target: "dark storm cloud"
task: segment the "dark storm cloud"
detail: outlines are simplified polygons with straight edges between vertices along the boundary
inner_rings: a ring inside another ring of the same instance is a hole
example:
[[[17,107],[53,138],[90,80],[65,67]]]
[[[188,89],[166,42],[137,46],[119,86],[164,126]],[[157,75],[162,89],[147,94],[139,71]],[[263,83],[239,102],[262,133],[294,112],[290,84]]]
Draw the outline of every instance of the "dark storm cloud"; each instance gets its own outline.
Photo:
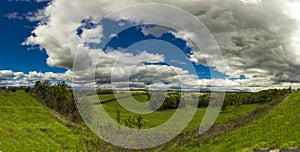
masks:
[[[261,77],[268,76],[274,76],[272,79],[275,83],[285,81],[300,82],[299,74],[300,76],[300,65],[295,54],[295,48],[290,46],[291,37],[299,26],[296,20],[284,13],[284,8],[286,1],[266,0],[261,1],[261,3],[248,5],[236,0],[227,0],[223,1],[215,1],[209,6],[207,10],[200,10],[197,15],[204,23],[215,37],[221,49],[227,64],[229,67],[228,74],[237,77],[243,74],[250,78],[254,76],[253,72],[248,72],[248,69],[260,69],[265,72],[254,74]]]

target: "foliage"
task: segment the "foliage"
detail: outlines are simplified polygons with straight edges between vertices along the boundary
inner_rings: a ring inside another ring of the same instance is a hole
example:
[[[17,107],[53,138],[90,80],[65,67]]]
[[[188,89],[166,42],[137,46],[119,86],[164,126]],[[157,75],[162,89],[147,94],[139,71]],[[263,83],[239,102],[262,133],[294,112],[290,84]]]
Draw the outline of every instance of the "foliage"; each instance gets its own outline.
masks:
[[[151,94],[149,94],[147,95],[150,100],[149,101],[149,109],[154,110],[174,109],[181,108],[185,107],[185,102],[183,99],[181,102],[181,95],[179,93],[165,94],[164,92],[160,93],[161,92],[156,92]],[[161,103],[162,102],[164,103]]]
[[[123,124],[130,128],[136,128],[141,129],[145,124],[146,123],[142,120],[142,116],[141,115],[138,115],[134,116],[128,116],[123,122]]]
[[[74,100],[72,91],[70,91],[69,87],[63,82],[59,83],[55,85],[51,85],[48,80],[43,82],[38,81],[30,92],[32,96],[39,100],[41,103],[50,108],[53,109],[66,117],[69,117],[72,121],[77,122],[82,122],[82,120],[78,111],[75,100]]]
[[[266,103],[283,96],[289,93],[291,93],[291,90],[289,89],[271,89],[267,90],[263,90],[258,92],[252,93],[226,93],[222,109],[227,109],[224,107],[231,105],[233,105],[238,108],[241,104],[247,104],[262,103]],[[211,94],[209,93],[208,93],[200,96],[199,99],[198,107],[207,107],[209,103]]]
[[[116,113],[116,118],[115,118],[117,122],[117,123],[122,125],[122,124],[130,128],[135,128],[142,129],[143,126],[145,126],[145,122],[140,114],[138,115],[133,115],[135,116],[130,115],[128,116],[124,119],[121,118],[121,110],[119,109],[116,111],[117,115]]]
[[[198,107],[207,107],[209,103],[210,99],[210,95],[212,94],[209,93],[205,93],[207,94],[200,95],[199,98]]]
[[[97,93],[98,95],[103,94],[113,94],[114,93],[113,90],[97,90]]]
[[[230,93],[226,94],[225,101],[226,102],[230,105],[243,104],[262,103],[269,102],[275,99],[283,96],[289,93],[291,93],[291,90],[287,89],[268,89],[270,90],[265,90],[254,93]]]

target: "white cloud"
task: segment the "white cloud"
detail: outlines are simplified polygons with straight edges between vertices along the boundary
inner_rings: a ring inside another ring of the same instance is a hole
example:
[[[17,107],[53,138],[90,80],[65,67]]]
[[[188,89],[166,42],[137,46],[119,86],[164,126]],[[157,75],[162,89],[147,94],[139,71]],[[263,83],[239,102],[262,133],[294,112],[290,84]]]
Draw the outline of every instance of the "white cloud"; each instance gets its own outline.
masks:
[[[14,74],[12,70],[4,70],[0,71],[0,80],[9,80],[13,78],[14,76]]]
[[[71,80],[71,76],[67,74],[70,72],[63,73],[65,74],[59,73],[47,72],[43,73],[34,71],[32,71],[27,74],[26,74],[22,72],[15,72],[11,70],[0,70],[0,86],[30,86],[34,85],[36,81],[43,81],[48,80],[52,82],[61,81],[65,81],[70,82]]]
[[[240,0],[245,4],[252,4],[253,5],[261,3],[262,0]]]
[[[25,76],[26,75],[22,72],[15,72],[14,75],[14,79],[16,80],[23,79]]]
[[[13,19],[22,20],[24,19],[22,15],[21,15],[17,12],[12,12],[5,15],[5,17],[9,19]]]
[[[102,31],[103,33],[103,27],[101,26],[97,26],[96,28],[88,29],[83,29],[83,31],[81,35],[81,39],[83,42],[84,43],[95,43],[99,44],[101,43],[101,39],[103,36]]]
[[[92,67],[90,62],[95,60],[94,58],[99,56],[93,54],[91,50],[84,45],[85,42],[99,43],[103,34],[103,30],[101,26],[90,29],[84,29],[80,38],[76,30],[82,25],[81,21],[85,19],[92,19],[96,22],[102,17],[113,11],[118,10],[127,6],[149,2],[156,2],[173,5],[182,8],[195,15],[205,24],[216,39],[221,49],[228,67],[225,69],[219,58],[215,59],[216,56],[211,52],[206,52],[203,50],[192,55],[190,60],[197,63],[206,64],[216,66],[217,70],[224,72],[233,78],[237,78],[241,75],[245,75],[248,79],[242,80],[229,81],[231,85],[237,87],[238,84],[244,87],[275,86],[286,85],[287,82],[292,81],[296,83],[300,82],[299,72],[300,66],[300,58],[298,41],[300,36],[296,31],[300,24],[296,15],[297,9],[293,11],[288,11],[292,2],[288,1],[256,0],[245,0],[239,1],[235,0],[215,1],[201,0],[197,1],[173,0],[121,0],[116,2],[112,2],[108,0],[92,0],[87,2],[82,0],[75,1],[65,0],[53,0],[46,8],[32,18],[38,20],[48,18],[37,26],[33,32],[34,35],[30,36],[24,44],[29,45],[37,45],[45,49],[49,57],[46,62],[52,66],[66,67],[71,70],[73,66],[76,50],[83,50],[86,55],[81,59],[84,63],[83,67]],[[180,28],[180,26],[190,27],[185,30],[173,33],[178,37],[186,40],[191,39],[195,39],[201,41],[206,41],[190,29],[194,29],[195,26],[180,16],[169,14],[170,18],[166,19],[159,15],[155,16],[141,13],[145,10],[132,10],[115,16],[110,17],[116,20],[123,19],[129,19],[132,21],[141,21],[141,19],[149,21],[160,21],[167,24],[172,22]],[[136,56],[131,54],[124,54],[118,61],[120,65],[124,65],[124,69],[120,68],[116,69],[120,73],[116,76],[119,80],[124,76],[128,75],[128,70],[131,70],[133,66],[141,62],[158,62],[164,59],[157,56],[144,52]],[[114,64],[115,58],[122,54],[119,52],[111,52],[105,53],[99,50],[100,54],[96,75],[108,81],[110,77],[111,71],[110,67]],[[164,75],[162,66],[146,66],[135,72],[150,78],[156,78],[158,74]],[[159,36],[166,29],[143,29],[144,34],[155,33]],[[209,85],[219,81],[203,81],[202,84]],[[164,14],[169,12],[166,10],[157,10],[156,14]],[[79,77],[90,77],[90,72],[80,74]],[[187,83],[191,84],[198,79],[191,78]],[[169,81],[174,80],[174,77],[166,76]],[[207,59],[214,59],[213,62],[207,62]],[[148,68],[154,71],[149,73]],[[143,79],[144,82],[149,80]]]
[[[80,1],[72,1],[72,2],[64,0],[54,0],[45,8],[44,13],[45,17],[48,17],[48,19],[44,24],[40,24],[33,32],[35,36],[30,36],[24,44],[29,45],[38,45],[42,48],[44,48],[49,56],[47,63],[52,66],[57,66],[71,68],[72,66],[71,62],[73,61],[78,43],[78,37],[76,33],[77,28],[81,27],[81,20],[89,18],[93,18],[96,20],[111,12],[119,9],[124,7],[136,4],[140,4],[144,2],[156,2],[152,1],[123,0],[113,3],[111,1],[101,0],[94,0],[87,2],[82,0]],[[188,3],[185,1],[156,1],[158,2],[170,4],[174,4],[178,6],[189,7],[195,9],[194,4],[197,2],[193,1]],[[138,15],[138,13],[132,12],[128,12],[136,14],[123,14],[128,16]]]
[[[111,38],[109,39],[116,38],[119,36],[117,34],[112,34],[108,37]]]
[[[35,12],[29,12],[25,14],[24,15],[25,18],[31,22],[41,21],[45,20],[47,16],[45,15],[45,11],[41,9],[42,10],[39,10]]]

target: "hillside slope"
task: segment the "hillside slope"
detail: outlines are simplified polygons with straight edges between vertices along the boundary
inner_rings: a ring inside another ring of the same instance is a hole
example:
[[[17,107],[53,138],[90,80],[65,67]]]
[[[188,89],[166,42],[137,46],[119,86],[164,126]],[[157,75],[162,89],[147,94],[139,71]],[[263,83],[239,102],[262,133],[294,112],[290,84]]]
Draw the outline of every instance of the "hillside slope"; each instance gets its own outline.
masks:
[[[185,145],[185,148],[181,147],[184,151],[206,151],[221,152],[244,151],[242,152],[257,150],[266,150],[279,148],[280,149],[296,149],[300,148],[300,92],[294,92],[283,102],[266,114],[247,125],[230,132],[224,134],[216,137],[205,140],[192,140],[189,144]]]
[[[84,147],[77,147],[80,145],[80,137],[71,130],[58,121],[36,100],[23,91],[16,92],[16,93],[0,91],[0,151],[4,152],[9,151],[73,151],[80,150]]]

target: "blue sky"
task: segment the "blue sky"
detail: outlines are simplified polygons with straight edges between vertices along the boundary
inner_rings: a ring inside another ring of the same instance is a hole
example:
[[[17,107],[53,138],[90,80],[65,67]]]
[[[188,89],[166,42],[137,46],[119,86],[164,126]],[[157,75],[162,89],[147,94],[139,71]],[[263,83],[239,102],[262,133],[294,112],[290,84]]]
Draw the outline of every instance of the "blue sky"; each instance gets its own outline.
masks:
[[[186,63],[192,62],[187,58],[194,52],[187,44],[187,42],[179,38],[176,38],[172,33],[168,32],[164,33],[159,37],[151,35],[145,36],[142,32],[142,27],[147,25],[138,25],[140,26],[135,26],[128,29],[119,33],[118,36],[110,40],[108,44],[104,48],[111,48],[115,49],[122,48],[126,48],[130,47],[130,49],[125,51],[136,53],[138,53],[134,51],[141,51],[146,50],[151,53],[158,54],[162,54],[165,58],[166,62],[161,64],[171,65],[177,67],[179,67],[190,72],[190,74],[198,74],[200,79],[210,79],[211,77],[210,72],[214,72],[214,78],[224,78],[227,76],[220,72],[216,71],[214,67],[205,66],[201,64],[197,64],[193,62],[192,63],[193,67],[187,65]],[[183,54],[179,54],[175,53],[174,54],[175,50],[183,52]],[[138,42],[140,42],[132,47],[131,45]],[[148,27],[154,26],[156,25],[148,25]],[[144,41],[148,39],[150,41]],[[104,28],[105,30],[105,23]],[[111,25],[106,26],[112,26]]]
[[[3,43],[0,47],[1,52],[0,61],[0,70],[11,70],[13,71],[27,73],[31,71],[35,71],[44,73],[46,72],[63,73],[67,71],[65,68],[51,67],[45,62],[48,56],[44,49],[40,50],[38,46],[34,47],[22,45],[26,38],[30,36],[33,29],[38,25],[38,21],[30,21],[25,17],[28,16],[28,12],[35,12],[47,6],[48,2],[34,3],[36,2],[26,2],[4,1],[3,6],[1,10],[0,27],[2,30],[2,36],[0,39]],[[146,40],[159,40],[170,43],[167,45],[163,43],[156,45],[144,43],[133,47],[137,51],[141,51],[143,48],[151,53],[156,53],[164,55],[166,57],[166,61],[175,66],[187,70],[192,74],[194,69],[182,63],[191,62],[186,58],[172,55],[172,49],[178,49],[185,53],[187,56],[193,53],[192,49],[188,47],[185,41],[176,37],[170,33],[165,33],[160,37],[156,37],[152,35],[145,36],[142,32],[142,28],[141,27],[146,25],[144,25],[132,27],[119,33],[117,38],[113,38],[105,47],[106,48],[118,49],[121,48],[125,49],[135,43]],[[127,26],[133,26],[126,21],[122,21],[115,22],[105,18],[101,23],[104,27],[104,32],[105,36],[108,36],[118,29],[118,24],[121,22]],[[199,64],[192,63],[200,78],[210,78],[210,72],[209,67]],[[94,24],[89,24],[87,19],[86,23],[85,28],[93,28]],[[215,72],[220,78],[225,76],[225,75],[214,70],[211,71]],[[147,25],[148,27],[152,27],[155,25]],[[78,30],[79,36],[82,31]],[[159,64],[165,64],[164,62]]]
[[[0,6],[0,26],[1,30],[0,63],[0,85],[11,85],[15,83],[24,84],[24,81],[29,79],[31,83],[40,79],[60,79],[69,80],[72,73],[72,64],[77,45],[74,40],[80,39],[80,43],[85,40],[93,40],[92,37],[78,38],[81,33],[102,36],[106,41],[117,32],[117,37],[112,39],[107,46],[120,52],[122,49],[135,55],[130,59],[153,61],[145,59],[143,55],[160,57],[154,53],[164,56],[164,61],[181,70],[184,76],[184,69],[191,74],[194,70],[183,63],[191,62],[196,71],[198,80],[208,86],[219,85],[220,79],[229,78],[229,84],[233,89],[248,88],[255,91],[264,88],[280,88],[292,86],[299,87],[300,83],[299,71],[300,67],[300,56],[299,52],[300,46],[300,21],[299,10],[300,2],[287,0],[278,1],[234,0],[222,1],[188,1],[184,3],[174,0],[166,0],[162,2],[158,0],[149,0],[149,2],[162,3],[183,9],[203,23],[219,45],[226,65],[226,74],[215,70],[222,71],[222,67],[216,61],[211,68],[216,80],[206,81],[210,78],[209,67],[204,66],[203,54],[194,54],[192,58],[188,58],[192,52],[186,43],[186,36],[195,36],[200,41],[201,36],[194,27],[191,34],[189,30],[178,31],[187,35],[174,35],[170,33],[164,33],[158,36],[143,34],[143,28],[134,27],[121,32],[119,28],[129,27],[137,20],[141,19],[137,11],[143,12],[145,9],[129,10],[109,19],[105,19],[101,21],[104,26],[103,32],[100,27],[98,31],[88,30],[83,31],[79,29],[92,29],[98,26],[90,23],[109,14],[125,7],[146,2],[126,0],[113,2],[100,0],[91,0],[87,2],[83,0],[70,1],[60,0],[2,0]],[[157,9],[150,14],[142,17],[146,20],[161,19],[172,23],[176,26],[192,27],[191,22],[183,22],[176,14],[167,16],[164,9]],[[182,50],[186,56],[179,56],[167,50]],[[106,53],[106,60],[112,60],[116,52]],[[165,63],[143,63],[147,65],[168,65]],[[27,46],[21,45],[29,36],[33,36],[27,42]],[[92,48],[97,48],[105,46],[88,44]],[[210,54],[204,54],[205,58],[215,58]],[[149,54],[139,54],[142,50],[147,51]],[[37,24],[42,18],[44,24]],[[124,60],[124,64],[133,64]],[[195,80],[190,80],[190,84],[194,84]],[[156,69],[158,74],[162,69]],[[45,20],[45,13],[49,20]],[[153,42],[157,45],[148,45]],[[150,27],[154,25],[146,25]]]
[[[37,26],[38,22],[32,22],[26,19],[24,15],[30,12],[34,12],[45,7],[47,4],[47,2],[36,3],[34,2],[18,2],[2,0],[1,2],[0,17],[0,25],[1,33],[0,42],[1,40],[0,51],[1,54],[0,59],[0,70],[11,70],[17,72],[22,72],[27,73],[31,71],[44,72],[53,72],[57,73],[66,71],[66,69],[47,66],[46,60],[48,56],[45,51],[41,51],[38,47],[31,47],[22,45],[26,38],[31,35],[31,31]],[[13,18],[9,18],[8,15],[15,13],[15,12],[19,14]]]

